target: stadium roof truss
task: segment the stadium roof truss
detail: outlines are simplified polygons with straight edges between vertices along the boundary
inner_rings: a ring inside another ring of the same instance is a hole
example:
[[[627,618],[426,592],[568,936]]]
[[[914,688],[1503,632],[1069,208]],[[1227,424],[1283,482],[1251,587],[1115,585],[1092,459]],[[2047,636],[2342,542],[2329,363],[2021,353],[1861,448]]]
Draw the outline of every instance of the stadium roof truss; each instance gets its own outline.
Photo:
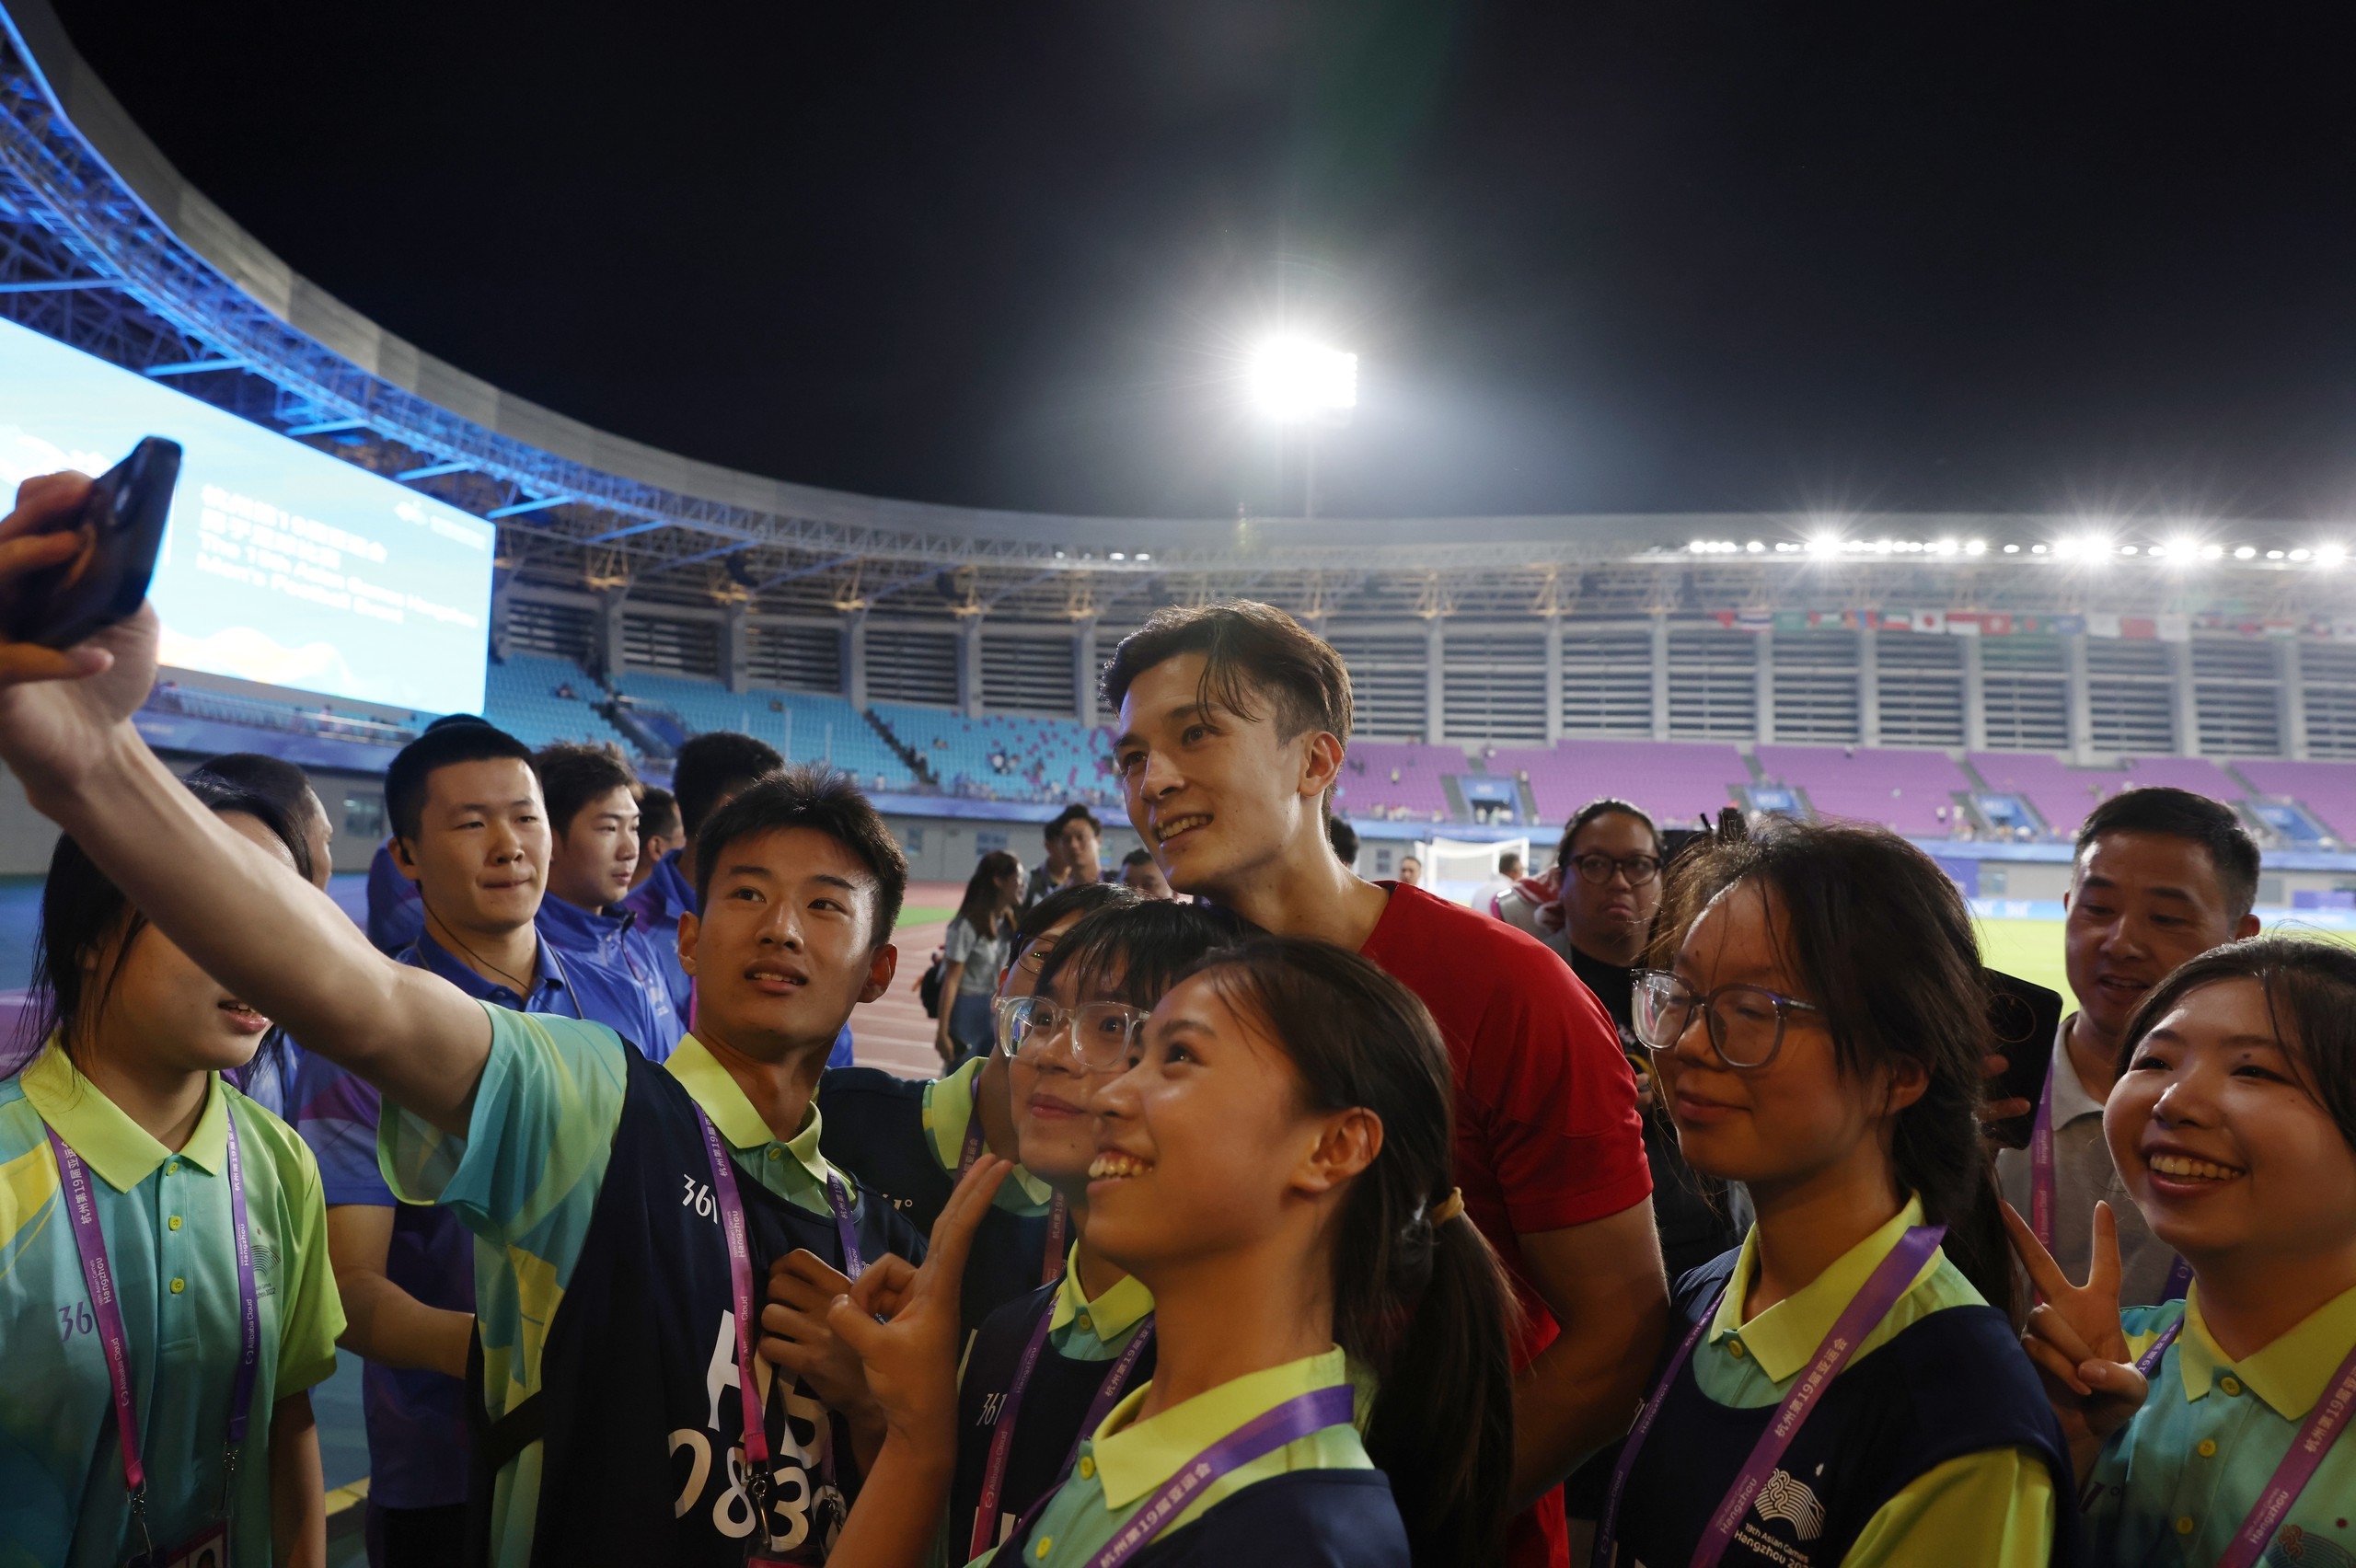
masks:
[[[1251,593],[1319,621],[1446,617],[1482,619],[1890,603],[2002,610],[2222,609],[2254,617],[2329,615],[2349,603],[2339,576],[2258,559],[2186,577],[2137,562],[2076,570],[2053,558],[1906,555],[1824,559],[1803,549],[1820,521],[1764,514],[1353,520],[1167,520],[1044,515],[939,506],[819,490],[706,465],[601,432],[514,397],[421,352],[301,278],[179,178],[74,52],[45,0],[0,1],[0,314],[497,523],[507,579],[562,589],[622,590],[634,601],[801,615],[863,611],[1045,622],[1140,620],[1154,605]],[[2067,520],[2000,515],[1848,518],[1847,529],[2020,542],[2058,537]],[[2246,524],[2238,534],[2264,545],[2291,539],[2298,525]]]

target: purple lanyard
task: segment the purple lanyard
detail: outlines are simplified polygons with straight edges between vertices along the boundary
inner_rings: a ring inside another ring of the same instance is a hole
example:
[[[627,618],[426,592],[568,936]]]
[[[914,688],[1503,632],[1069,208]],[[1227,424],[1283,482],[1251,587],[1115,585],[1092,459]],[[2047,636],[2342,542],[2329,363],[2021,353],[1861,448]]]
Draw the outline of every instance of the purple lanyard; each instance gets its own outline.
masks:
[[[1353,1424],[1355,1398],[1350,1385],[1340,1384],[1296,1396],[1238,1428],[1186,1462],[1155,1496],[1146,1503],[1093,1558],[1092,1568],[1117,1568],[1182,1515],[1198,1493],[1216,1480],[1295,1440],[1330,1427]]]
[[[1865,1336],[1903,1296],[1944,1237],[1945,1226],[1911,1227],[1842,1312],[1767,1425],[1722,1500],[1703,1528],[1690,1568],[1714,1568],[1761,1488],[1815,1407],[1823,1391]],[[1624,1485],[1662,1403],[1735,1281],[1731,1279],[1709,1311],[1691,1330],[1646,1402],[1616,1463],[1596,1539],[1594,1568],[1611,1568],[1616,1546],[1616,1523]]]
[[[46,1129],[61,1173],[68,1214],[108,1371],[117,1419],[119,1446],[132,1511],[144,1534],[144,1473],[130,1367],[128,1341],[88,1171],[77,1153],[51,1127]],[[224,1515],[234,1505],[236,1470],[248,1428],[260,1351],[259,1310],[239,1144],[234,1116],[225,1102],[226,1173],[239,1291],[240,1355],[233,1385],[225,1453]]]
[[[766,1520],[768,1495],[773,1484],[770,1449],[758,1383],[754,1335],[756,1310],[745,1216],[731,1158],[709,1115],[697,1104],[696,1113],[711,1174],[713,1191],[729,1260],[738,1355],[739,1387],[747,1493],[756,1505],[756,1517]],[[857,1241],[849,1199],[839,1181],[829,1172],[826,1182],[844,1253],[844,1274],[856,1281],[865,1267]],[[831,1481],[835,1470],[831,1432],[827,1432],[821,1467]]]
[[[1051,1284],[1062,1277],[1066,1261],[1068,1205],[1060,1192],[1052,1195],[1041,1268],[1040,1285]],[[981,1090],[978,1067],[971,1079],[972,1106],[956,1173],[961,1179],[979,1157],[985,1140],[979,1109]]]
[[[2031,1228],[2050,1256],[2055,1246],[2055,1216],[2054,1134],[2051,1119],[2052,1085],[2055,1075],[2063,1070],[2075,1070],[2070,1065],[2066,1049],[2056,1050],[2057,1058],[2046,1078],[2034,1117],[2029,1150],[2031,1179]],[[2162,1289],[2161,1301],[2183,1298],[2191,1277],[2190,1265],[2179,1255],[2173,1260]]]
[[[982,1557],[996,1544],[996,1528],[1003,1487],[1024,1391],[1047,1338],[1056,1305],[1051,1297],[1034,1330],[1007,1393],[993,1434],[969,1543],[968,1559]],[[1067,1470],[1081,1441],[1092,1435],[1125,1392],[1126,1382],[1153,1335],[1155,1323],[1149,1313],[1094,1394],[1065,1461]]]
[[[2333,1379],[2289,1447],[2226,1551],[2217,1560],[2216,1568],[2253,1568],[2333,1444],[2356,1412],[2356,1348],[2352,1348],[2339,1366]],[[2149,1346],[2136,1364],[2138,1371],[2150,1378],[2167,1349],[2180,1334],[2185,1320],[2180,1318]]]

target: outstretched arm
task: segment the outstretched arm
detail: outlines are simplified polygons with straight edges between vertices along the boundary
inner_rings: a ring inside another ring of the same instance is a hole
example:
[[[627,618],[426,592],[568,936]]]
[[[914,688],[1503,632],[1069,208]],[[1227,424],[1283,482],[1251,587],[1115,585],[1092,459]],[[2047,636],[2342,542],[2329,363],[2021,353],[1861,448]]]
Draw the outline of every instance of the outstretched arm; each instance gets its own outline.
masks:
[[[148,748],[130,721],[154,681],[158,625],[151,606],[67,652],[0,641],[0,757],[22,779],[33,806],[59,824],[156,924],[207,974],[328,1058],[376,1086],[385,1097],[447,1132],[461,1133],[491,1044],[489,1021],[479,1007],[438,978],[384,958],[331,901],[227,826],[191,794]],[[53,531],[73,520],[89,487],[81,475],[53,475],[26,482],[0,531],[0,586],[61,559]]]

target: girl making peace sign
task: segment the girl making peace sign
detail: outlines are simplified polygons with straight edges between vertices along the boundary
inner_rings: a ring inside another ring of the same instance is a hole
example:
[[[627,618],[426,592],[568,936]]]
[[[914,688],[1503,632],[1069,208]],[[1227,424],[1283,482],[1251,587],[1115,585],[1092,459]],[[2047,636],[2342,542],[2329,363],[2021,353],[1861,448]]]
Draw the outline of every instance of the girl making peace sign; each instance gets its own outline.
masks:
[[[2123,1036],[2119,1079],[2104,1111],[2105,1134],[2123,1182],[2156,1236],[2190,1262],[2194,1279],[2187,1299],[2119,1310],[2118,1247],[2108,1209],[2096,1209],[2094,1265],[2084,1287],[2071,1285],[2017,1215],[2007,1216],[2015,1245],[2042,1297],[2024,1343],[2043,1373],[2085,1491],[2086,1522],[2096,1563],[2351,1563],[2356,1554],[2356,1444],[2342,1435],[2356,1410],[2356,953],[2319,942],[2265,937],[2220,948],[2180,966],[2140,1007]]]

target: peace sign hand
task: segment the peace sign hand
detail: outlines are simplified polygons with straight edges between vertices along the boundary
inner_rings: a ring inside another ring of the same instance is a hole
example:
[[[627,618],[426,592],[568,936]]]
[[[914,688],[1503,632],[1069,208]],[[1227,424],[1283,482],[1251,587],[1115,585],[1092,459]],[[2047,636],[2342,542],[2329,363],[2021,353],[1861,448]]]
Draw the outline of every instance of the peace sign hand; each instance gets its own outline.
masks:
[[[2148,1380],[2131,1362],[2119,1315],[2120,1259],[2112,1211],[2099,1201],[2094,1208],[2090,1271],[2085,1286],[2073,1286],[2020,1215],[2006,1203],[2003,1213],[2013,1247],[2043,1300],[2032,1309],[2022,1343],[2038,1370],[2069,1443],[2078,1479],[2083,1484],[2104,1442],[2139,1410],[2148,1395]]]
[[[956,1396],[955,1369],[962,1338],[961,1286],[975,1233],[1013,1163],[985,1153],[961,1179],[933,1228],[927,1257],[921,1267],[890,1256],[877,1260],[845,1294],[835,1297],[826,1320],[837,1339],[856,1353],[863,1366],[868,1391],[881,1411],[888,1433],[922,1450],[954,1448]]]

